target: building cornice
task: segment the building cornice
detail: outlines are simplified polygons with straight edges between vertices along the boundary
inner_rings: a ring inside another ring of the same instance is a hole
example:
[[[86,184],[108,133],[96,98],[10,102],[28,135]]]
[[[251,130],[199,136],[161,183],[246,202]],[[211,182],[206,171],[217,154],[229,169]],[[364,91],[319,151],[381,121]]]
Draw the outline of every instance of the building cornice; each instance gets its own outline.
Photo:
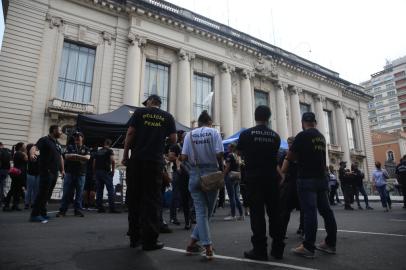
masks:
[[[75,0],[73,1],[87,2],[105,10],[110,12],[123,13],[127,15],[132,15],[143,16],[160,23],[200,37],[227,47],[236,49],[250,55],[265,59],[270,62],[286,69],[291,70],[306,76],[326,83],[343,90],[344,96],[360,99],[367,102],[373,98],[366,93],[362,87],[340,78],[338,73],[268,43],[232,28],[200,15],[191,11],[162,0]]]

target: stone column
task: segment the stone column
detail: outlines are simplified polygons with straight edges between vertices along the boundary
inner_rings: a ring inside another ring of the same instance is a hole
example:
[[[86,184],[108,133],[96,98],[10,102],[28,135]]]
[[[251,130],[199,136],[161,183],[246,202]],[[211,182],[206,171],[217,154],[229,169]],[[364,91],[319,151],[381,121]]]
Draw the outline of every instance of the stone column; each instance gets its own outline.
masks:
[[[176,98],[177,96],[176,105],[176,119],[182,124],[188,127],[192,126],[191,125],[191,114],[192,116],[191,107],[191,68],[190,61],[193,57],[193,55],[181,49],[178,53],[179,60],[178,64],[177,83],[177,93]]]
[[[317,123],[318,130],[324,135],[322,136],[326,136],[327,130],[327,128],[325,122],[325,117],[323,107],[324,96],[323,98],[321,95],[316,95],[314,96],[315,104],[315,111]]]
[[[232,95],[232,91],[231,74],[232,68],[223,62],[219,67],[221,72],[220,77],[220,121],[221,129],[224,134],[226,138],[232,135],[234,130],[233,129],[233,118]]]
[[[128,105],[135,106],[140,106],[141,102],[140,101],[141,86],[141,72],[142,56],[141,47],[147,43],[145,39],[131,32],[130,32],[128,36],[129,44],[127,56],[127,63],[126,70],[125,85],[123,99],[123,103]]]
[[[299,90],[296,86],[292,86],[289,88],[290,98],[291,113],[292,129],[292,136],[296,136],[298,133],[302,131],[301,119],[300,108],[299,94]]]
[[[323,135],[326,139],[327,140],[326,135],[327,137],[327,129],[326,125],[325,116],[323,108],[323,103],[325,99],[325,98],[320,95],[316,95],[314,96],[315,104],[315,111],[317,123],[317,127],[318,129]],[[330,161],[329,156],[328,146],[326,143],[326,164],[328,167]]]
[[[282,139],[286,140],[288,137],[288,127],[287,123],[286,106],[285,91],[283,89],[287,87],[279,83],[275,83],[274,85],[276,90],[276,104],[277,110],[276,114],[277,124],[277,132],[280,136]]]
[[[250,78],[251,74],[247,70],[243,70],[241,74],[241,102],[240,100],[241,108],[241,124],[242,128],[249,128],[253,126],[254,122],[254,116],[252,94],[251,83]]]
[[[35,91],[32,102],[32,110],[30,114],[30,127],[27,138],[29,142],[36,142],[41,137],[48,133],[47,128],[50,125],[45,121],[48,121],[48,117],[43,117],[47,109],[48,103],[50,97],[58,97],[58,78],[60,65],[60,61],[63,49],[64,37],[63,33],[64,33],[65,26],[62,18],[46,14],[46,22],[44,25],[41,51],[40,53],[41,57],[38,64],[38,68],[37,79],[35,87]],[[44,126],[46,127],[44,131]]]
[[[343,104],[340,102],[336,102],[335,105],[335,112],[337,121],[338,139],[339,143],[344,154],[343,155],[343,161],[346,161],[348,166],[351,164],[350,151],[349,149],[348,138],[346,123],[346,118],[343,109]]]

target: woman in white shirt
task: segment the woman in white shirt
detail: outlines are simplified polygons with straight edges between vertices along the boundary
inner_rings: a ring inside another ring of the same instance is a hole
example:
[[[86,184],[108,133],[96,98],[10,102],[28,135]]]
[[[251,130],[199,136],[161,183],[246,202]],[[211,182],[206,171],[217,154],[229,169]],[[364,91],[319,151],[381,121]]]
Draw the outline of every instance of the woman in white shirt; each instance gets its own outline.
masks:
[[[213,257],[213,252],[212,243],[209,226],[209,219],[212,216],[218,194],[218,190],[203,192],[200,187],[200,176],[218,171],[218,164],[223,164],[223,154],[224,150],[221,137],[218,131],[211,127],[212,120],[207,111],[203,111],[198,119],[199,128],[188,133],[185,138],[182,153],[182,160],[187,162],[190,166],[189,190],[193,199],[196,215],[196,225],[192,233],[190,242],[186,250],[188,255],[203,252],[203,248],[198,245],[199,241],[205,248],[203,255],[210,261]]]
[[[375,164],[376,168],[374,171],[372,176],[373,184],[379,193],[382,205],[385,210],[385,212],[388,212],[391,207],[391,200],[388,192],[386,189],[387,180],[389,176],[386,170],[381,168],[381,164],[380,162],[376,162]]]

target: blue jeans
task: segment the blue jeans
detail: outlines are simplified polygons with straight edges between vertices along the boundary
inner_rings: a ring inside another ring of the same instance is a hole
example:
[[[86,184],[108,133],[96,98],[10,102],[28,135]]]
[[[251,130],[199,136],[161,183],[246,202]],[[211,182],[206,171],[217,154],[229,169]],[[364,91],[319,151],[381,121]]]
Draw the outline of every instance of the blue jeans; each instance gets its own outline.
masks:
[[[366,192],[363,184],[360,185],[355,188],[357,188],[356,193],[356,197],[357,205],[360,206],[359,193],[361,193],[363,195],[366,206],[367,207],[369,207],[368,196]]]
[[[304,247],[310,251],[314,251],[318,224],[317,215],[317,209],[324,220],[327,235],[325,241],[327,245],[334,247],[336,246],[337,226],[334,214],[330,207],[327,194],[328,190],[328,183],[326,179],[322,178],[311,178],[307,179],[299,178],[297,184],[300,203],[304,213],[304,228],[305,238],[303,242]]]
[[[105,185],[108,193],[108,197],[109,207],[112,211],[115,207],[114,199],[115,197],[115,193],[113,183],[113,178],[111,172],[109,172],[101,170],[96,170],[96,200],[96,204],[98,208],[102,208],[103,206],[103,197],[104,187]]]
[[[386,189],[386,185],[382,185],[384,186],[376,186],[376,188],[380,196],[381,201],[383,208],[391,207],[391,200],[389,194],[389,193]]]
[[[5,185],[8,175],[8,170],[6,169],[0,169],[0,205],[2,204],[4,197],[4,189]]]
[[[196,215],[196,225],[192,233],[191,237],[196,240],[201,242],[202,245],[210,245],[212,244],[209,226],[209,221],[213,213],[218,194],[218,190],[206,192],[203,192],[200,187],[200,176],[208,174],[217,171],[217,165],[200,165],[198,170],[195,166],[190,171],[189,186],[189,190],[191,194],[194,204]]]
[[[83,192],[85,181],[85,175],[74,175],[70,173],[66,173],[64,179],[63,189],[63,193],[60,210],[62,212],[66,212],[72,199],[75,193],[74,208],[76,210],[80,210],[82,207],[82,202]]]
[[[240,200],[240,186],[238,182],[234,181],[227,175],[226,177],[225,175],[225,183],[230,203],[231,212],[231,216],[235,218],[236,207],[238,208],[239,214],[241,217],[243,214],[243,212]]]
[[[31,175],[27,174],[27,178],[26,187],[27,189],[25,195],[25,203],[26,205],[33,204],[38,192],[39,184],[39,175]]]

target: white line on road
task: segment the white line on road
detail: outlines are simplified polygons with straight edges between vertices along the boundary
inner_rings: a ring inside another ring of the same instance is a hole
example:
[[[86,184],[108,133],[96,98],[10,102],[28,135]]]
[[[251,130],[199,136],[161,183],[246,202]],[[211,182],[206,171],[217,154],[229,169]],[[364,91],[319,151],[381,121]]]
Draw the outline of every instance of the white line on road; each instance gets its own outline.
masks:
[[[336,230],[339,232],[352,233],[363,234],[378,235],[387,236],[402,237],[406,237],[406,235],[396,234],[383,233],[371,232],[356,231],[346,230]],[[325,229],[321,228],[317,229],[320,231],[325,231]]]
[[[226,260],[243,262],[260,264],[265,265],[274,266],[292,269],[303,270],[317,270],[314,268],[309,268],[293,265],[280,263],[263,261],[257,261],[248,259],[233,257],[218,255],[216,253],[215,258]],[[174,248],[168,247],[164,247],[164,249],[169,251],[181,253],[185,253],[185,250],[181,249]]]
[[[406,220],[400,219],[390,219],[391,221],[402,222],[406,222]]]

